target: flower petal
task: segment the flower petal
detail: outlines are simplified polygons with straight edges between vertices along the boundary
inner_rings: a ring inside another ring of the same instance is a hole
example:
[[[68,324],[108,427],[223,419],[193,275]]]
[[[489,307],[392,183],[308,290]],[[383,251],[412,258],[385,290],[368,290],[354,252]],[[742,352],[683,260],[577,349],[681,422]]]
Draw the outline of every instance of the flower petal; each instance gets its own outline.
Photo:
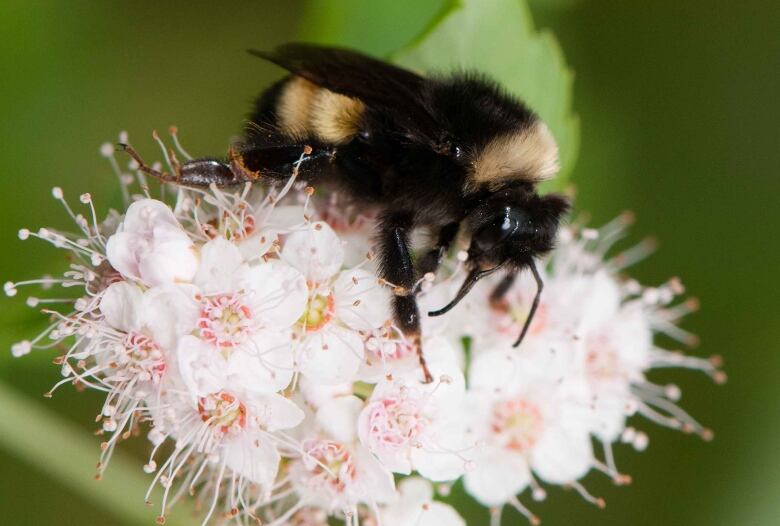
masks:
[[[300,368],[302,373],[314,382],[331,385],[352,381],[363,359],[364,353],[363,341],[355,332],[329,324],[320,331],[308,334],[301,346]]]
[[[245,261],[250,262],[254,262],[258,260],[270,250],[274,243],[278,241],[278,237],[275,231],[266,227],[242,240],[238,241],[237,245],[241,254]]]
[[[292,401],[278,394],[272,394],[256,398],[248,403],[253,406],[253,413],[258,417],[260,425],[269,432],[293,428],[302,422],[305,416],[303,410]]]
[[[183,282],[191,280],[197,268],[197,254],[187,233],[182,229],[170,208],[162,202],[149,199],[143,199],[130,205],[123,221],[117,231],[107,242],[107,257],[112,266],[125,276],[140,279],[150,285],[156,285],[177,281]]]
[[[247,288],[251,290],[253,294],[251,301],[257,307],[253,310],[257,316],[263,320],[265,326],[280,328],[287,328],[294,324],[302,315],[306,307],[308,295],[305,277],[295,268],[280,261],[271,261],[250,267],[245,276]]]
[[[324,403],[317,412],[316,416],[317,422],[328,435],[340,442],[349,443],[355,440],[357,436],[357,423],[358,417],[363,407],[363,401],[354,396],[342,396],[330,400]]]
[[[392,474],[365,448],[361,446],[357,446],[354,453],[354,456],[359,466],[358,475],[361,488],[367,492],[372,502],[379,503],[384,503],[392,501],[396,496],[394,480]]]
[[[433,489],[430,483],[424,479],[419,477],[410,477],[400,481],[398,489],[405,506],[414,507],[432,501],[434,496]]]
[[[361,269],[357,269],[341,272],[333,285],[336,315],[339,320],[355,330],[369,330],[381,327],[384,322],[390,318],[390,293],[385,287],[379,286],[376,275]]]
[[[292,233],[287,239],[282,251],[282,259],[295,267],[303,273],[307,279],[317,282],[325,280],[336,274],[341,268],[344,257],[344,252],[341,240],[327,223],[321,222],[317,222],[309,224],[305,229]]]
[[[465,392],[465,378],[456,360],[455,351],[447,340],[441,337],[434,337],[423,341],[423,352],[434,381],[428,384],[424,383],[424,377],[421,369],[418,365],[412,369],[398,372],[395,377],[404,381],[411,387],[425,392],[428,399],[427,406],[429,410],[438,411],[460,404]]]
[[[250,481],[260,485],[265,489],[270,489],[276,477],[281,458],[275,447],[267,440],[261,438],[257,440],[239,439],[229,443],[225,449],[225,462],[228,467]]]
[[[443,481],[454,480],[464,474],[466,464],[463,458],[456,453],[467,449],[468,445],[465,431],[461,422],[451,422],[438,426],[425,437],[421,447],[411,447],[411,459],[414,469],[429,480],[436,481]]]
[[[173,212],[166,204],[158,200],[146,198],[136,201],[130,204],[125,214],[123,225],[125,231],[136,233],[142,233],[147,232],[158,226],[170,226],[179,227],[180,225]]]
[[[130,332],[140,329],[140,312],[142,308],[143,293],[138,287],[127,282],[118,282],[110,285],[104,292],[100,301],[100,310],[105,317],[106,322],[114,328],[124,332]]]
[[[246,268],[238,248],[232,243],[220,236],[203,245],[201,249],[201,261],[193,282],[207,294],[221,293],[233,291],[237,288],[241,269]]]
[[[328,401],[336,397],[351,395],[353,391],[353,386],[352,382],[348,382],[332,385],[324,385],[319,383],[313,382],[303,375],[298,382],[298,386],[301,394],[307,405],[315,409],[319,408]]]
[[[554,484],[563,484],[575,481],[585,475],[593,464],[593,455],[590,437],[586,430],[579,432],[564,429],[561,425],[548,428],[531,451],[530,464],[536,474],[545,481]]]
[[[465,522],[452,507],[444,503],[433,500],[433,490],[430,482],[419,477],[411,477],[403,479],[399,484],[400,499],[388,505],[382,510],[381,515],[384,523],[395,526],[465,526]]]
[[[464,476],[464,486],[467,493],[486,506],[500,506],[522,491],[530,482],[531,478],[528,466],[524,458],[518,454],[511,454],[496,448],[489,448],[476,460],[474,469],[466,472]]]
[[[197,398],[231,388],[224,375],[225,367],[224,359],[215,351],[213,346],[193,336],[183,336],[179,341],[176,351],[181,378],[190,392],[191,397]]]
[[[143,325],[148,328],[154,340],[165,349],[171,350],[175,348],[177,339],[181,336],[190,332],[196,326],[199,314],[198,304],[194,298],[198,290],[193,285],[171,285],[162,287],[153,287],[144,293],[142,310],[140,314]]]
[[[184,233],[178,238],[156,244],[153,250],[142,256],[139,265],[139,271],[141,279],[152,286],[162,285],[175,282],[182,283],[190,282],[195,275],[198,268],[198,255],[190,239]]]
[[[268,330],[259,330],[249,340],[231,351],[227,360],[227,373],[231,383],[247,391],[255,393],[271,393],[279,391],[287,387],[292,379],[294,368],[290,333]]]
[[[469,382],[470,388],[490,390],[499,389],[506,389],[510,388],[517,383],[517,376],[522,366],[519,362],[519,358],[509,353],[501,351],[489,351],[479,355],[473,362],[469,371]]]
[[[112,267],[125,277],[136,279],[140,279],[139,261],[141,252],[147,245],[141,246],[141,240],[134,234],[119,231],[109,238],[106,245],[106,252],[107,258]]]
[[[410,457],[410,452],[409,447],[405,449],[393,450],[377,450],[372,452],[386,469],[394,473],[397,473],[403,475],[409,475],[412,471],[413,467]]]

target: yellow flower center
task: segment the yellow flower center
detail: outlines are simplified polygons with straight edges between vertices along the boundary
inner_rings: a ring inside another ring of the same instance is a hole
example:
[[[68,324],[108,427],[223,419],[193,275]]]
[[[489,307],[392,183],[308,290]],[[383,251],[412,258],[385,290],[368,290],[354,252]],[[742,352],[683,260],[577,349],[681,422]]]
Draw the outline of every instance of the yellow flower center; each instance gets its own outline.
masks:
[[[539,409],[534,405],[524,400],[513,399],[495,404],[491,426],[494,433],[499,436],[505,448],[517,451],[523,451],[533,447],[542,431],[542,418]]]
[[[304,312],[297,322],[299,326],[310,332],[318,331],[332,319],[334,314],[334,299],[332,294],[324,295],[317,294],[310,298]]]
[[[234,396],[223,391],[200,398],[198,402],[198,409],[202,421],[207,423],[212,428],[224,434],[240,432],[246,425],[246,407]]]

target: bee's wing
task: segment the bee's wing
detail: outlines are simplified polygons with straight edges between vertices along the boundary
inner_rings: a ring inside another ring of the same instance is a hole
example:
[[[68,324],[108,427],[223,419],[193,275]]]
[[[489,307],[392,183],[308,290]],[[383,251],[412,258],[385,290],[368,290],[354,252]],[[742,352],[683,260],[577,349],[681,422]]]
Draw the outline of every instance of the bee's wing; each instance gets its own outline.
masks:
[[[281,45],[272,51],[248,50],[252,54],[269,61],[315,84],[337,93],[360,100],[367,106],[382,110],[389,110],[399,123],[411,132],[433,137],[436,129],[435,123],[424,103],[423,94],[424,78],[410,71],[351,50],[298,43]]]

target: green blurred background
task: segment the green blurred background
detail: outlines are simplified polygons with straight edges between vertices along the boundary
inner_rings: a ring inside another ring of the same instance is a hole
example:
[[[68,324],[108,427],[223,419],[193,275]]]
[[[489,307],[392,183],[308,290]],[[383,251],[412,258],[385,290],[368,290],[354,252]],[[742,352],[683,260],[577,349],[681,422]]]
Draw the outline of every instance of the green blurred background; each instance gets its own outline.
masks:
[[[634,485],[617,489],[596,473],[584,480],[589,489],[607,499],[607,510],[594,509],[571,492],[553,491],[545,503],[533,506],[546,524],[657,525],[780,525],[780,386],[780,308],[778,304],[780,156],[780,8],[775,1],[745,0],[738,2],[693,0],[617,1],[538,0],[530,4],[538,26],[554,31],[575,74],[575,109],[581,119],[581,153],[572,178],[578,189],[578,209],[590,212],[596,225],[629,208],[638,214],[633,239],[652,233],[662,242],[659,252],[633,269],[633,276],[651,284],[679,274],[703,308],[683,325],[703,338],[696,355],[722,354],[730,380],[723,388],[696,374],[675,371],[655,378],[683,386],[683,406],[717,432],[712,443],[640,422],[652,439],[642,455],[618,446],[618,465],[633,476]],[[59,255],[38,243],[18,241],[17,228],[69,225],[51,198],[50,187],[58,184],[72,197],[89,190],[100,205],[119,204],[112,174],[98,154],[99,145],[125,128],[141,151],[155,151],[148,132],[178,124],[186,148],[197,154],[223,153],[229,138],[238,133],[252,97],[280,72],[244,54],[246,47],[265,47],[296,38],[335,40],[381,55],[396,49],[420,31],[441,7],[442,1],[187,2],[73,2],[4,0],[0,6],[0,235],[2,280],[32,277],[56,270]],[[125,449],[102,483],[90,479],[99,448],[82,446],[78,439],[89,440],[100,397],[63,387],[52,400],[40,396],[59,378],[50,356],[40,352],[16,361],[4,350],[0,356],[0,521],[4,525],[132,525],[153,523],[154,511],[143,508],[141,491],[145,480],[138,461],[124,462],[145,448],[142,442]],[[0,350],[40,328],[40,317],[16,298],[0,302]],[[468,503],[459,506],[472,524],[485,524],[485,516]],[[187,524],[186,513],[168,523]],[[523,523],[512,514],[504,524]]]

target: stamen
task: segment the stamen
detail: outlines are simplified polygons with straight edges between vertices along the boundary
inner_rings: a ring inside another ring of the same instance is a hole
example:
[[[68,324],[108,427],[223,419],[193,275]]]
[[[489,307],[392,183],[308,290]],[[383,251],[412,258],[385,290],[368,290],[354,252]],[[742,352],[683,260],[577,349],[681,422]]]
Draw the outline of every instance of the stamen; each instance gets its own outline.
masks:
[[[578,481],[570,482],[570,486],[575,489],[582,498],[591,503],[602,509],[606,508],[606,503],[604,499],[595,497],[587,491],[587,489]]]
[[[535,515],[519,501],[516,497],[512,497],[508,502],[512,507],[526,517],[526,518],[532,526],[537,526],[541,524],[541,520]]]
[[[615,271],[618,272],[641,261],[654,252],[658,246],[658,241],[654,238],[647,238],[633,247],[626,250],[613,258],[612,263],[615,268]]]

